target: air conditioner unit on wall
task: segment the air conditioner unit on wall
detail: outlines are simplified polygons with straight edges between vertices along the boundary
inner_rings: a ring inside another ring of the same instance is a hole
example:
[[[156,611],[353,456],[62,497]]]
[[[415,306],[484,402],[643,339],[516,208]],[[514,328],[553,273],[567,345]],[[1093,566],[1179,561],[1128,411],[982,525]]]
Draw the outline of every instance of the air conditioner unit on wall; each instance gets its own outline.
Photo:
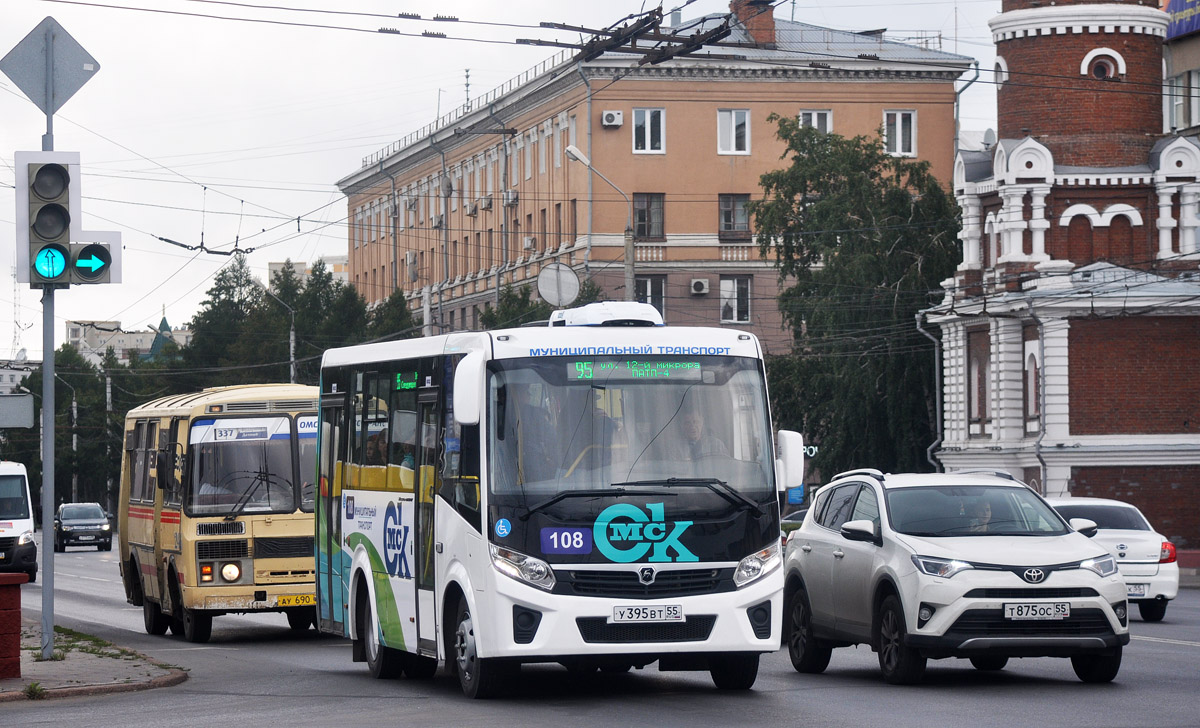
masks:
[[[485,210],[492,210],[492,198],[489,194],[489,196],[480,197],[478,204],[480,209]]]
[[[623,123],[623,111],[617,110],[607,110],[602,111],[601,120],[603,127],[620,127]]]
[[[433,215],[431,218],[431,227],[435,228],[441,228],[444,223],[444,216],[439,214],[440,215]]]
[[[523,238],[523,249],[528,250],[533,249],[536,245],[536,237],[531,236],[527,236]]]
[[[702,279],[699,278],[691,280],[691,291],[692,295],[706,295],[709,291],[709,283],[708,279]]]
[[[470,217],[476,216],[478,211],[478,207],[479,207],[477,203],[467,203],[465,207],[465,214]]]
[[[512,189],[505,189],[503,197],[505,207],[506,206],[515,206],[519,200],[519,195],[517,191]]]

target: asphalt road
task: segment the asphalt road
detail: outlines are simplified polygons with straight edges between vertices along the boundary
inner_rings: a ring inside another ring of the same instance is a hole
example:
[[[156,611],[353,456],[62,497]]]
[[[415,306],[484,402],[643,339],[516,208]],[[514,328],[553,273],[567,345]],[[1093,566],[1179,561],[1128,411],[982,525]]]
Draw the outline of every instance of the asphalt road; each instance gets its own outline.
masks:
[[[56,556],[55,623],[95,635],[189,670],[191,678],[180,686],[142,692],[38,702],[7,703],[0,708],[0,725],[130,725],[357,725],[488,726],[692,726],[757,724],[767,726],[1017,726],[1195,726],[1200,723],[1200,589],[1184,590],[1159,624],[1142,623],[1133,609],[1132,641],[1125,651],[1121,673],[1112,685],[1085,685],[1077,680],[1067,660],[1039,659],[1014,660],[1000,673],[982,673],[960,660],[931,661],[924,685],[909,687],[888,686],[880,680],[875,655],[865,648],[836,650],[828,670],[820,676],[794,673],[784,651],[764,657],[755,689],[747,693],[716,692],[707,673],[659,673],[653,668],[617,675],[577,677],[556,666],[526,666],[516,695],[496,701],[464,700],[454,679],[440,673],[430,682],[371,680],[364,664],[351,663],[349,641],[290,631],[283,615],[217,617],[210,644],[194,645],[172,636],[152,637],[143,632],[141,610],[125,603],[113,552],[72,549]],[[41,583],[22,586],[26,614],[40,613]]]

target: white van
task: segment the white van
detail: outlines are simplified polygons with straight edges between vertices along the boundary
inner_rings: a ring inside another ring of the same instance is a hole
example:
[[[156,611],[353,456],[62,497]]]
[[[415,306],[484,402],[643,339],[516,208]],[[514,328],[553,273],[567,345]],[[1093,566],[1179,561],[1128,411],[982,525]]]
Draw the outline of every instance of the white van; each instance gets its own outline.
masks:
[[[33,506],[31,501],[26,469],[23,464],[9,461],[0,461],[0,572],[24,572],[28,574],[30,583],[36,581],[37,571],[37,549],[34,536]]]

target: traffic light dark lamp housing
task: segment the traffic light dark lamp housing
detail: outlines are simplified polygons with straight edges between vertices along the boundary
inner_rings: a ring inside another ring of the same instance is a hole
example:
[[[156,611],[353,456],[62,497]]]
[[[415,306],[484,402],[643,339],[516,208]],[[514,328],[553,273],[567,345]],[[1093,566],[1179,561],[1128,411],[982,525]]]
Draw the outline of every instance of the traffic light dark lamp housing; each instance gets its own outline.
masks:
[[[31,283],[32,287],[65,286],[72,281],[72,242],[82,238],[80,223],[81,207],[79,157],[77,152],[15,152],[16,188],[16,270],[18,281]]]

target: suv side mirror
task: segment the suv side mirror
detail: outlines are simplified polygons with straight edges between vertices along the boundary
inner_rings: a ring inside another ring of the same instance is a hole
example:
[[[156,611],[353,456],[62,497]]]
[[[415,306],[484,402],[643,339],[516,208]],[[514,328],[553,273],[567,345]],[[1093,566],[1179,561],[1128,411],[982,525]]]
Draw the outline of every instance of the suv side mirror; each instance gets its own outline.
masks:
[[[1073,529],[1087,537],[1092,538],[1097,534],[1098,528],[1098,524],[1090,519],[1082,518],[1073,518],[1069,520],[1069,524]]]
[[[869,542],[878,545],[882,545],[882,539],[880,535],[877,535],[875,525],[872,520],[862,520],[850,521],[843,524],[840,530],[842,536],[851,541]]]

